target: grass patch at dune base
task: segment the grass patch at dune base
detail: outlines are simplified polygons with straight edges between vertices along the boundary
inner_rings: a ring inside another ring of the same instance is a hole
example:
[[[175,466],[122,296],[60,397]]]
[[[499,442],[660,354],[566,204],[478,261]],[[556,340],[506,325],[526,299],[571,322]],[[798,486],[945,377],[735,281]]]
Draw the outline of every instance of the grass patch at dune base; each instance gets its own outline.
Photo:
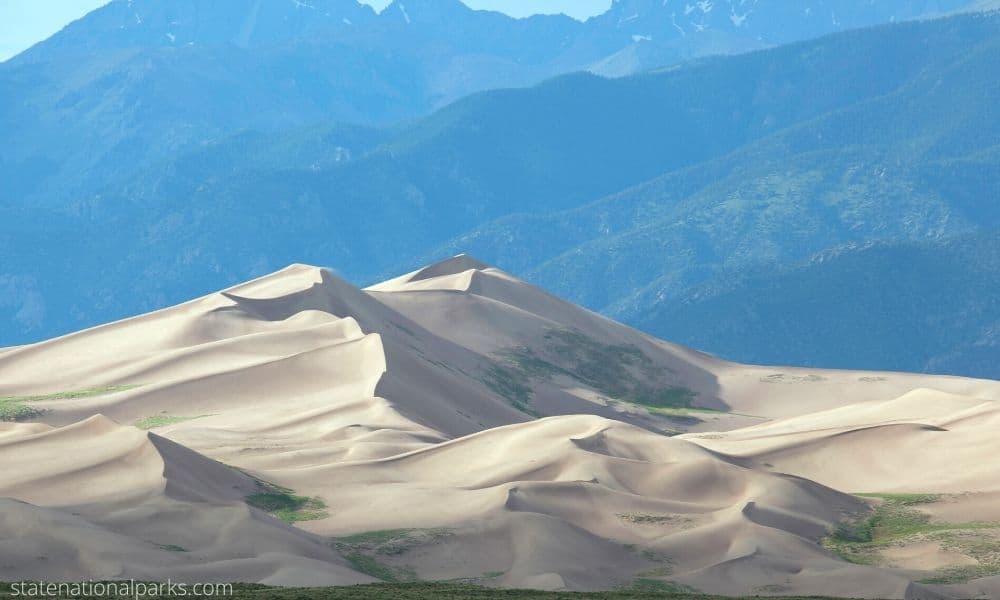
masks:
[[[395,583],[404,582],[413,582],[417,580],[416,574],[412,569],[405,567],[396,567],[384,564],[374,557],[359,551],[351,551],[343,554],[344,558],[348,561],[355,570],[385,582]]]
[[[436,543],[451,535],[451,531],[445,528],[432,529],[396,529],[367,531],[333,539],[332,544],[357,570],[386,582],[414,582],[419,579],[411,567],[388,564],[386,561],[404,554],[416,547]]]
[[[701,597],[694,589],[688,586],[671,581],[647,577],[638,577],[631,584],[623,588],[621,591],[654,594],[659,597],[664,597],[665,593],[675,596],[679,595],[689,597]]]
[[[979,578],[1000,575],[1000,523],[993,523],[994,527],[988,529],[984,527],[969,529],[940,532],[932,535],[931,539],[941,544],[943,549],[974,558],[979,564],[944,567],[931,576],[920,580],[921,583],[942,584],[960,583]]]
[[[930,515],[913,507],[941,501],[942,496],[935,494],[899,494],[867,493],[858,495],[882,500],[870,513],[862,518],[840,524],[824,541],[823,545],[843,559],[852,563],[879,566],[889,566],[882,553],[886,548],[928,541],[937,542],[945,549],[975,559],[979,564],[939,568],[934,575],[921,580],[926,583],[957,583],[980,577],[1000,575],[1000,522],[932,522]]]
[[[45,411],[29,405],[35,402],[79,399],[105,395],[125,391],[139,387],[139,384],[120,384],[45,394],[10,396],[0,397],[0,421],[18,421],[31,419],[40,416]]]

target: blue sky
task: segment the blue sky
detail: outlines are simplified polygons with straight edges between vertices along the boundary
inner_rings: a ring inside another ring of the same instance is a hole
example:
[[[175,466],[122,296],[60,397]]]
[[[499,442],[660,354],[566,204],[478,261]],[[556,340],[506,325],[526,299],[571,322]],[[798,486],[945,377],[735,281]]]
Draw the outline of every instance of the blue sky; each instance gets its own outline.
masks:
[[[106,3],[109,0],[0,0],[0,62],[8,58],[55,33],[69,22]],[[564,13],[579,19],[603,12],[610,4],[612,0],[462,0],[468,5],[476,8],[502,11],[517,17],[540,13]],[[380,9],[388,4],[391,0],[361,0]]]

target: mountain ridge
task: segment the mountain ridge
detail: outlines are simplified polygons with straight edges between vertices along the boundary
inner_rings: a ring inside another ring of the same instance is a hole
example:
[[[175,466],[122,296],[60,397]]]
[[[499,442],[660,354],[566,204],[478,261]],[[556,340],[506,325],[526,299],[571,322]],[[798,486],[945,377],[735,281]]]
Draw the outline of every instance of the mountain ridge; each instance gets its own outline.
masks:
[[[567,74],[532,88],[477,93],[421,120],[388,128],[334,125],[284,127],[276,122],[230,135],[224,133],[146,167],[133,160],[134,141],[117,145],[112,159],[100,160],[115,171],[114,180],[89,193],[83,185],[70,202],[33,180],[32,169],[2,157],[0,171],[19,185],[0,198],[0,249],[9,259],[0,277],[5,307],[4,343],[18,343],[167,304],[210,290],[219,279],[233,283],[295,260],[341,264],[344,277],[364,283],[467,250],[549,287],[570,300],[638,324],[646,308],[741,268],[796,262],[840,244],[963,236],[994,222],[995,143],[995,80],[997,16],[983,15],[888,25],[733,57],[702,58],[677,67],[613,80],[589,74]],[[152,132],[172,118],[147,114]],[[880,53],[894,59],[872,63],[869,56]],[[58,248],[47,240],[58,231]]]

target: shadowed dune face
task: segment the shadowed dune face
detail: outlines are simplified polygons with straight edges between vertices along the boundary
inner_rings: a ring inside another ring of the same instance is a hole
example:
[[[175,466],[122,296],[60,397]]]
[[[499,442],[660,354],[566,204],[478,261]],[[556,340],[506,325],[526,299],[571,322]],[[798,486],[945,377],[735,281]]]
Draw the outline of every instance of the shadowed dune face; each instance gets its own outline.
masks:
[[[329,585],[362,582],[369,578],[354,572],[321,539],[292,528],[248,506],[244,499],[259,490],[258,480],[156,435],[132,427],[117,425],[100,414],[72,425],[40,431],[30,425],[15,425],[0,442],[0,462],[6,466],[0,481],[1,538],[19,540],[19,544],[3,544],[0,576],[7,580],[30,578],[42,579],[129,578],[227,581],[252,576],[252,580],[290,584],[309,571],[313,581]]]
[[[179,306],[29,346],[0,351],[0,409],[17,423],[0,423],[1,539],[17,536],[24,544],[0,543],[4,578],[21,573],[52,578],[116,577],[239,580],[295,585],[334,585],[373,580],[464,579],[489,585],[554,589],[610,589],[649,579],[728,595],[767,592],[889,597],[931,597],[994,589],[985,575],[964,586],[913,583],[950,566],[983,562],[946,540],[911,540],[869,564],[845,563],[825,541],[843,522],[864,518],[875,503],[846,492],[932,492],[950,495],[920,508],[931,518],[954,522],[961,506],[989,521],[997,482],[989,466],[1000,386],[997,382],[891,373],[842,372],[738,365],[652,338],[577,307],[467,256],[459,256],[361,291],[324,269],[300,265]],[[78,554],[83,547],[98,549],[89,561]]]

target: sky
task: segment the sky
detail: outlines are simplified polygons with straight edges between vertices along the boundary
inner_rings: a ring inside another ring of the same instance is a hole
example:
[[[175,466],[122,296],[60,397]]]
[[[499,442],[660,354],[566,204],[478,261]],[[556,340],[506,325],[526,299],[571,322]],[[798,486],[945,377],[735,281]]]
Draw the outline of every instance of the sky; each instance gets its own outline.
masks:
[[[53,34],[70,22],[104,4],[109,0],[0,0],[0,61],[5,60]],[[538,13],[564,13],[581,20],[604,11],[610,6],[612,0],[462,0],[469,6],[479,9],[497,10],[519,18]],[[392,0],[360,0],[380,10]]]

